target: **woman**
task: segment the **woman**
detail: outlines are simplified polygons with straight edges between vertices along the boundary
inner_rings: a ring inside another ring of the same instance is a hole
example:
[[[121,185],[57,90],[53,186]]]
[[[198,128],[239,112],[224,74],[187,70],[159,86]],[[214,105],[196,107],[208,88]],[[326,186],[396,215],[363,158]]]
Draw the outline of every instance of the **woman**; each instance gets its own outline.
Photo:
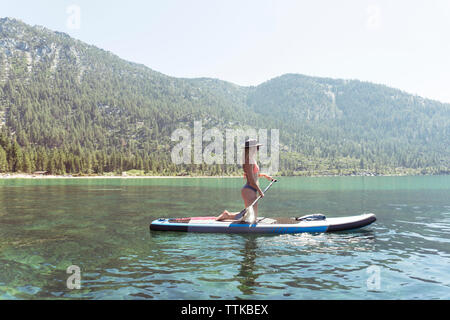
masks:
[[[258,150],[261,145],[257,143],[256,139],[250,139],[245,142],[244,162],[243,160],[244,177],[247,179],[247,182],[241,190],[241,195],[244,201],[245,207],[246,208],[252,204],[257,198],[257,192],[264,198],[264,194],[259,186],[258,179],[260,177],[264,177],[270,181],[274,179],[266,174],[259,172],[259,168],[256,162],[256,155]],[[215,220],[235,219],[239,212],[231,213],[226,210]],[[256,203],[253,207],[256,218],[257,216],[258,204]]]

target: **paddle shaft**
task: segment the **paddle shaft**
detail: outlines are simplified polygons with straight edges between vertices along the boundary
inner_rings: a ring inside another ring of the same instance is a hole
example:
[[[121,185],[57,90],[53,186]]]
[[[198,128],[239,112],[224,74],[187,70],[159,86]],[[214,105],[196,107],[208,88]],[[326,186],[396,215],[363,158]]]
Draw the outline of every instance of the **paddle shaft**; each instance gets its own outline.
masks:
[[[239,216],[242,218],[243,218],[245,213],[247,212],[248,208],[253,207],[262,197],[260,194],[251,205],[241,211],[238,215]],[[277,181],[276,179],[273,179],[269,185],[264,189],[263,193],[265,194],[267,190],[271,187],[273,183]]]
[[[263,194],[265,194],[267,190],[271,187],[273,183],[277,181],[276,179],[273,179],[269,185],[264,189]],[[254,206],[262,197],[260,194],[255,201],[248,207]]]

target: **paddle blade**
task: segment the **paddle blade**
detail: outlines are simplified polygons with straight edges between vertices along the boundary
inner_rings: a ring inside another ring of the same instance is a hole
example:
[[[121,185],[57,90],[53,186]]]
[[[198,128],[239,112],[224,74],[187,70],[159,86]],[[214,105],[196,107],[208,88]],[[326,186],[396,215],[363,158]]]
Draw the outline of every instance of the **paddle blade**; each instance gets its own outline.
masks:
[[[256,222],[256,218],[255,213],[253,207],[254,206],[249,206],[247,210],[246,221],[250,223],[250,224],[254,224]]]

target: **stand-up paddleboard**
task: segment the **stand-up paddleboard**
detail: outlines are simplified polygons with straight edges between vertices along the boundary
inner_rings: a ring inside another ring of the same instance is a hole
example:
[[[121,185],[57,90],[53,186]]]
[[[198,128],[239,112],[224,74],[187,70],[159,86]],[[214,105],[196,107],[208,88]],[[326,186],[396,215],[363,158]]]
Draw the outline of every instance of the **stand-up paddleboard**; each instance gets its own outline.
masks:
[[[222,221],[215,221],[216,217],[167,218],[162,218],[153,221],[150,226],[150,230],[161,231],[198,232],[209,233],[244,233],[267,234],[302,233],[304,232],[315,233],[331,232],[349,230],[360,228],[368,225],[376,221],[376,216],[372,213],[354,216],[328,218],[319,214],[306,216],[298,218],[258,218],[256,223],[252,223],[228,220]]]

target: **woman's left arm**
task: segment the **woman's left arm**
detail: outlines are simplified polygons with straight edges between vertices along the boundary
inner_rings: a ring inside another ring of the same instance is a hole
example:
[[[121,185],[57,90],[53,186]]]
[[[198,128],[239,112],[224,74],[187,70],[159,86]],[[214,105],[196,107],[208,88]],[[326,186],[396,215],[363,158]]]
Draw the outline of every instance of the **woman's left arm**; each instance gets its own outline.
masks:
[[[259,173],[259,177],[263,177],[270,181],[274,180],[273,179],[272,177],[264,173]]]

